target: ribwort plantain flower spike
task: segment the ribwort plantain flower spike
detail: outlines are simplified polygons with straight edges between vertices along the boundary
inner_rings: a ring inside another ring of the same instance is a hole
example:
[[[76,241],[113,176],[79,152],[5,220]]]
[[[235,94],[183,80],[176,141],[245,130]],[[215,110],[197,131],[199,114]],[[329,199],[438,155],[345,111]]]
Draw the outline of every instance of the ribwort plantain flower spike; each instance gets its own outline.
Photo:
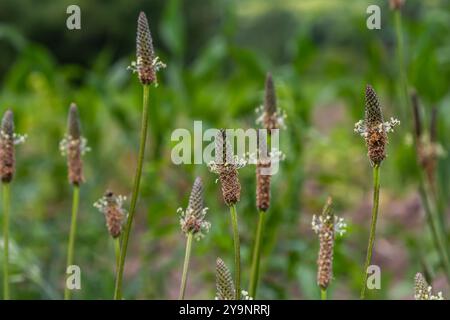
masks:
[[[26,135],[20,135],[15,133],[14,118],[13,112],[11,110],[7,110],[4,114],[1,124],[0,137],[0,173],[1,179],[3,183],[9,183],[12,181],[15,171],[15,145],[19,144],[24,143],[27,137]]]
[[[60,151],[63,156],[67,156],[68,174],[68,178],[70,183],[76,186],[80,185],[84,182],[83,169],[82,157],[85,153],[90,151],[90,149],[87,145],[87,140],[81,136],[81,127],[79,118],[78,109],[75,103],[70,104],[68,119],[68,127],[66,135],[60,143]]]
[[[439,158],[445,155],[445,151],[441,144],[437,140],[437,130],[438,110],[436,107],[432,108],[429,127],[425,130],[421,116],[421,110],[419,98],[416,92],[411,93],[411,99],[413,110],[414,119],[416,148],[417,156],[419,164],[424,171],[431,186],[434,188],[436,171]]]
[[[346,231],[347,226],[343,219],[334,215],[332,211],[332,198],[329,197],[324,207],[321,215],[319,216],[314,215],[312,221],[312,228],[316,234],[318,234],[320,243],[319,252],[317,263],[318,267],[317,278],[317,282],[321,289],[326,290],[330,283],[332,278],[333,249],[336,236],[343,236]]]
[[[121,235],[123,228],[124,222],[126,221],[127,213],[123,206],[124,201],[126,201],[126,197],[121,195],[116,195],[110,191],[106,191],[104,196],[98,200],[94,203],[94,207],[104,214],[106,220],[106,224],[108,231],[113,238],[117,238]]]
[[[236,156],[232,155],[234,154],[225,129],[220,129],[215,138],[215,145],[216,159],[208,164],[210,170],[219,175],[224,202],[229,206],[235,205],[240,199],[241,186],[238,177],[238,169],[245,166],[246,162],[244,159],[240,159]]]
[[[354,131],[359,134],[365,139],[368,150],[368,156],[372,166],[379,165],[386,158],[386,146],[388,142],[387,133],[394,132],[394,127],[400,124],[399,120],[392,118],[388,121],[384,121],[380,104],[377,95],[371,86],[367,85],[365,93],[365,119],[358,121],[355,125]]]
[[[179,208],[178,211],[181,215],[180,220],[180,224],[182,232],[187,236],[191,232],[197,241],[201,239],[209,232],[211,225],[205,218],[208,208],[204,207],[203,194],[203,184],[201,178],[197,177],[193,185],[189,200],[188,206],[186,210]]]
[[[435,295],[431,286],[429,286],[427,282],[421,273],[417,273],[415,277],[415,284],[414,289],[415,293],[414,296],[415,300],[444,300],[442,293],[443,292],[439,292]]]
[[[11,110],[7,110],[3,116],[0,137],[0,171],[3,184],[4,183],[8,183],[12,181],[14,175],[15,169],[15,152],[13,134],[14,136],[14,127],[13,114]]]
[[[282,111],[277,108],[277,104],[275,88],[273,80],[271,73],[267,73],[265,85],[265,89],[264,104],[256,109],[256,112],[261,115],[257,118],[256,123],[262,125],[268,132],[270,135],[272,129],[285,129],[285,124],[286,114]]]
[[[230,271],[222,259],[217,258],[216,263],[216,289],[217,291],[215,300],[235,300],[235,289]]]
[[[137,73],[140,81],[144,85],[154,84],[157,87],[157,72],[161,69],[167,66],[155,55],[151,33],[149,27],[147,18],[144,12],[140,12],[138,20],[136,43],[136,62],[132,62],[131,66],[128,68]]]

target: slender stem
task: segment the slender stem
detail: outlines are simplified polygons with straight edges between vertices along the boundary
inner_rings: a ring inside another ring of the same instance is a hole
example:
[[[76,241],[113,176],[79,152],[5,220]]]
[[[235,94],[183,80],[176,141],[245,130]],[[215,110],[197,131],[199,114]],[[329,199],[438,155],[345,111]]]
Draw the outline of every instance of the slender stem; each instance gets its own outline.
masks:
[[[192,232],[189,232],[187,236],[186,247],[184,262],[183,269],[182,277],[179,295],[179,300],[184,300],[186,285],[187,278],[189,266],[190,257],[192,244],[193,234]]]
[[[261,250],[262,236],[264,228],[265,220],[265,211],[259,211],[258,223],[256,231],[255,242],[253,250],[252,262],[251,267],[251,275],[249,289],[249,296],[255,299],[256,295],[257,287],[259,279],[259,274],[260,260]]]
[[[361,292],[361,299],[365,299],[365,293],[367,282],[368,277],[367,270],[371,262],[375,238],[377,218],[378,214],[379,200],[380,180],[379,175],[380,177],[380,165],[376,164],[373,168],[373,196],[372,217],[370,231],[368,246],[366,259],[363,272],[364,276],[363,275],[363,280]]]
[[[442,238],[441,230],[438,226],[437,219],[431,207],[428,196],[423,183],[420,183],[419,188],[420,193],[422,202],[425,210],[428,224],[431,230],[432,235],[435,247],[440,257],[441,263],[442,268],[443,268],[449,282],[450,284],[450,266],[448,257],[447,252],[444,241]],[[422,182],[424,181],[421,179]]]
[[[405,116],[405,109],[408,110],[410,109],[408,107],[410,103],[408,92],[408,87],[406,71],[404,59],[404,46],[402,28],[402,19],[400,10],[395,10],[395,24],[397,43],[397,54],[398,62],[399,74],[401,89],[401,93],[402,97],[406,104],[405,108],[401,108],[401,112],[403,119]]]
[[[231,216],[233,233],[234,242],[235,260],[234,258],[235,264],[235,300],[239,300],[240,298],[240,290],[241,292],[240,285],[240,245],[238,225],[238,221],[235,204],[234,206],[230,206],[230,212]]]
[[[73,265],[75,239],[77,226],[77,217],[79,201],[79,186],[74,185],[73,190],[72,212],[71,215],[71,223],[69,239],[68,247],[66,273],[69,266]],[[66,282],[65,286],[64,297],[65,300],[71,300],[71,291],[68,287]]]
[[[142,118],[138,159],[134,180],[134,184],[129,214],[124,234],[121,245],[119,264],[117,272],[114,296],[114,300],[122,300],[122,285],[124,266],[126,257],[129,238],[130,233],[134,216],[139,193],[140,182],[145,151],[148,123],[148,113],[149,89],[149,85],[143,85],[143,109]]]
[[[10,183],[3,183],[3,214],[4,218],[3,223],[4,248],[3,271],[4,293],[4,300],[10,300],[9,287],[9,226],[10,204]]]
[[[322,289],[321,287],[321,300],[327,300],[327,289]]]
[[[120,237],[116,237],[118,238],[114,239],[114,246],[116,262],[116,273],[118,268],[120,257]]]
[[[434,187],[430,181],[430,188],[426,188],[426,182],[421,173],[420,173],[419,184],[419,189],[422,201],[427,217],[427,222],[431,230],[434,244],[440,256],[441,264],[446,274],[447,278],[450,284],[450,264],[447,253],[448,251],[445,237],[447,232],[442,218],[443,214],[442,207],[437,190],[428,190]],[[400,10],[395,10],[395,23],[397,42],[397,51],[399,70],[401,89],[406,106],[409,106],[410,102],[408,91],[408,82],[404,57],[404,45],[402,27],[402,18]],[[429,194],[434,194],[434,202],[436,203],[435,214],[431,208],[430,202],[432,198]],[[416,147],[417,145],[417,141],[415,141]]]

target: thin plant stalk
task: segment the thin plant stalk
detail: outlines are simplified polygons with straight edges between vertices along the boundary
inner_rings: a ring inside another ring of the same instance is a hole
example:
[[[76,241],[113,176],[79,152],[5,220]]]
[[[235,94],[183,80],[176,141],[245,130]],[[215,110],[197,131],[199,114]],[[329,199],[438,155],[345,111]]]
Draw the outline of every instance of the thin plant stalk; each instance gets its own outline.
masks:
[[[372,215],[370,231],[368,246],[367,252],[366,259],[363,272],[364,273],[362,286],[360,298],[363,299],[365,298],[365,294],[367,283],[368,276],[367,271],[371,261],[375,239],[376,227],[377,219],[378,215],[379,201],[380,179],[380,164],[375,164],[373,168],[373,200]]]
[[[69,239],[67,255],[67,264],[66,269],[73,264],[75,239],[77,226],[77,218],[79,202],[79,186],[75,185],[74,184],[73,191],[72,211],[71,216],[71,223]],[[71,300],[71,291],[66,284],[65,286],[64,297],[65,300]]]
[[[114,246],[116,261],[116,272],[119,265],[120,257],[120,237],[116,237],[118,238],[114,239]]]
[[[437,250],[440,257],[441,263],[447,277],[447,279],[450,283],[450,266],[448,256],[443,238],[434,213],[431,207],[428,196],[423,183],[419,183],[419,189],[422,201],[425,211],[427,219],[427,222],[430,228],[435,246]]]
[[[447,252],[445,223],[442,218],[443,207],[441,203],[438,188],[434,186],[432,180],[421,163],[421,156],[422,130],[420,116],[420,109],[417,95],[413,93],[412,97],[415,125],[415,133],[413,136],[416,153],[416,158],[419,176],[418,177],[419,193],[421,198],[421,202],[426,215],[426,221],[431,232],[434,247],[438,253],[440,261],[440,265],[445,273],[450,284],[450,266]],[[431,131],[433,128],[433,123],[430,127]],[[436,204],[432,209],[432,203]],[[435,139],[429,139],[434,142]]]
[[[255,242],[253,252],[251,268],[251,273],[249,289],[249,296],[255,299],[259,277],[260,260],[261,252],[262,235],[263,233],[265,221],[265,212],[261,210],[259,212],[257,229],[256,231]]]
[[[231,216],[233,233],[234,245],[234,251],[235,255],[234,259],[235,265],[235,300],[239,300],[240,298],[240,243],[238,225],[238,221],[236,209],[235,205],[231,205],[233,206],[230,206],[230,212]]]
[[[3,183],[3,188],[2,192],[3,196],[3,225],[4,247],[3,269],[4,295],[4,300],[10,300],[9,287],[9,226],[10,204],[10,183]]]
[[[121,245],[120,256],[116,279],[114,298],[116,300],[122,300],[122,284],[124,268],[128,245],[129,237],[135,212],[138,198],[141,177],[144,158],[148,124],[148,114],[149,108],[148,104],[149,100],[149,85],[143,85],[143,109],[142,118],[138,159],[134,180],[134,184],[129,214]]]
[[[192,244],[193,237],[193,233],[189,232],[187,236],[186,247],[185,256],[184,260],[182,277],[179,295],[179,300],[184,300],[186,285],[190,259]]]
[[[322,289],[321,287],[321,300],[327,300],[327,289]]]
[[[410,101],[409,100],[407,79],[404,58],[404,47],[402,27],[402,19],[400,10],[395,10],[395,24],[397,43],[397,56],[398,60],[399,74],[401,89],[401,94],[406,104],[405,108],[401,108],[401,113],[404,118],[405,115],[405,110],[409,105]]]

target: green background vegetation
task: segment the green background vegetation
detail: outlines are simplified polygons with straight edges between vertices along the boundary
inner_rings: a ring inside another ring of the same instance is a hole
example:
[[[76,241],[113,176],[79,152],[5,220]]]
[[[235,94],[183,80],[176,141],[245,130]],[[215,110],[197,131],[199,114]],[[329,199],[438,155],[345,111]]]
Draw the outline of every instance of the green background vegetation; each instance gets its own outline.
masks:
[[[396,116],[403,123],[390,138],[387,160],[383,164],[380,214],[373,262],[382,268],[382,289],[369,295],[375,299],[413,298],[413,275],[428,266],[435,287],[449,297],[449,288],[438,266],[438,256],[432,246],[417,191],[417,171],[411,131],[411,113],[401,96],[393,14],[386,1],[310,0],[265,1],[261,0],[227,1],[176,0],[158,1],[56,1],[2,0],[0,4],[0,110],[14,109],[17,133],[28,133],[28,141],[17,148],[17,174],[12,186],[11,244],[12,298],[31,299],[62,298],[67,241],[70,222],[71,189],[67,181],[65,158],[59,154],[58,145],[65,132],[68,107],[72,100],[79,105],[84,135],[93,150],[84,157],[86,182],[82,187],[75,261],[82,269],[82,290],[74,294],[75,298],[112,299],[114,280],[114,248],[105,226],[104,217],[92,205],[107,188],[130,197],[138,144],[141,106],[141,87],[136,77],[125,69],[134,60],[136,20],[140,10],[147,12],[157,54],[169,66],[159,74],[159,87],[151,90],[150,132],[140,198],[126,264],[124,296],[128,299],[173,299],[177,297],[184,253],[184,235],[180,232],[177,208],[186,206],[191,186],[197,174],[204,179],[211,231],[203,241],[194,244],[186,297],[211,300],[215,294],[214,271],[216,257],[220,256],[231,268],[233,256],[228,208],[223,204],[216,178],[204,165],[174,165],[171,161],[171,132],[178,127],[192,129],[194,120],[202,120],[204,128],[250,128],[255,126],[255,108],[262,104],[265,73],[271,71],[275,79],[279,107],[287,112],[287,129],[281,133],[281,146],[287,156],[272,184],[272,206],[269,210],[263,250],[260,299],[318,299],[319,293],[315,278],[318,241],[310,226],[312,215],[319,213],[327,195],[334,196],[336,214],[348,220],[349,232],[337,244],[335,252],[334,280],[328,293],[334,299],[358,298],[370,222],[371,172],[363,140],[353,132],[353,124],[363,116],[365,83],[373,84],[384,107],[385,117]],[[403,13],[405,47],[408,81],[417,90],[427,115],[433,105],[439,108],[439,140],[444,150],[450,150],[450,23],[450,2],[407,0]],[[253,238],[257,215],[255,204],[255,167],[248,166],[240,170],[242,199],[238,206],[242,248],[243,287],[247,287]],[[446,156],[440,158],[438,172],[440,190],[445,202],[449,202],[450,159]],[[81,6],[81,31],[70,31],[65,27],[66,9],[70,3]],[[379,4],[382,10],[382,30],[366,29],[366,9],[369,4]]]

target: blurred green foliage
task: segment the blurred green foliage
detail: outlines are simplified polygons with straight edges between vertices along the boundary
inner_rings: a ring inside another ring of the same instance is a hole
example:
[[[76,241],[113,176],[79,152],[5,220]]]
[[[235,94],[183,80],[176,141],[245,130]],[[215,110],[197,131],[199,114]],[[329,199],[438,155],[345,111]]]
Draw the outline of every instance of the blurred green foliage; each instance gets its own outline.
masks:
[[[210,299],[214,297],[214,268],[216,256],[232,265],[232,240],[228,213],[213,174],[203,165],[174,165],[171,161],[171,132],[177,128],[193,129],[193,120],[202,120],[204,128],[249,128],[255,126],[255,108],[262,103],[264,78],[267,70],[274,74],[279,104],[287,113],[287,129],[281,133],[282,148],[287,157],[273,181],[272,202],[265,235],[260,297],[270,299],[315,299],[320,296],[315,281],[318,240],[310,228],[312,214],[319,213],[327,195],[334,196],[336,213],[349,221],[349,232],[336,246],[331,297],[338,299],[357,298],[369,228],[371,173],[363,140],[353,133],[353,124],[363,116],[363,91],[367,82],[373,84],[383,104],[386,117],[397,116],[403,123],[391,137],[388,158],[383,165],[381,207],[374,262],[382,267],[382,289],[371,294],[375,298],[412,298],[413,275],[422,269],[425,261],[447,298],[449,291],[442,279],[417,195],[417,170],[411,132],[411,112],[401,98],[393,14],[386,1],[308,0],[265,1],[261,0],[231,1],[77,1],[82,11],[82,30],[70,31],[65,28],[66,7],[75,1],[2,0],[0,4],[0,111],[13,108],[18,132],[28,134],[28,142],[17,149],[17,175],[13,184],[12,238],[13,298],[61,298],[70,218],[71,189],[67,182],[65,159],[59,154],[58,145],[65,132],[68,107],[73,100],[79,105],[84,134],[93,150],[84,157],[87,183],[82,187],[75,261],[82,269],[82,289],[74,297],[89,299],[112,299],[114,280],[114,250],[102,215],[91,206],[107,188],[129,197],[136,158],[141,107],[141,88],[135,76],[125,69],[133,59],[136,21],[140,9],[148,14],[157,53],[169,67],[160,73],[159,87],[151,89],[150,133],[140,199],[126,265],[125,294],[126,299],[177,298],[184,251],[184,238],[179,229],[177,207],[186,207],[191,185],[196,175],[203,177],[212,230],[204,240],[194,244],[187,294],[189,298]],[[409,0],[403,10],[403,19],[408,80],[418,93],[427,114],[433,105],[439,108],[439,140],[445,150],[449,150],[450,108],[450,3],[443,0],[423,1]],[[248,280],[252,242],[256,221],[254,167],[241,169],[242,199],[238,206],[241,234],[244,288]],[[446,155],[440,159],[438,177],[443,200],[448,204],[450,191],[450,159]],[[382,30],[372,31],[366,28],[366,7],[374,2],[382,7]]]

